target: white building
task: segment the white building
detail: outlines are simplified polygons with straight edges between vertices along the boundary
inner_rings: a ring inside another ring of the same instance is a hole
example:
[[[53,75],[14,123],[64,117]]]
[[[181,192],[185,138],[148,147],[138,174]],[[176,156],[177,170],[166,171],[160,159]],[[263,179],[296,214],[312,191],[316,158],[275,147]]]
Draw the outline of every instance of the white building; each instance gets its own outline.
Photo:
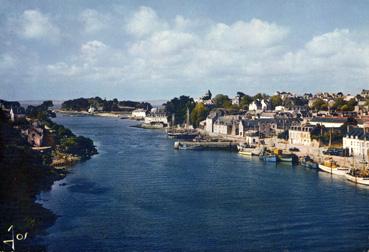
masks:
[[[260,110],[264,111],[268,109],[268,105],[267,100],[266,102],[263,98],[260,102],[260,100],[256,100],[254,101],[250,104],[249,105],[249,111],[260,111]]]
[[[95,111],[96,110],[94,106],[90,106],[88,110],[88,113],[93,114]]]
[[[310,126],[291,126],[289,130],[289,142],[290,144],[299,145],[311,146],[312,142],[311,135],[311,133],[314,127]]]
[[[345,148],[349,149],[349,153],[353,156],[359,158],[363,158],[368,161],[369,151],[369,132],[368,128],[352,128],[343,139],[343,148]]]
[[[131,116],[132,118],[137,119],[144,119],[146,116],[146,110],[142,109],[135,109],[137,110],[133,110]]]
[[[168,122],[167,116],[164,114],[150,114],[152,115],[147,115],[144,119],[144,123],[147,124],[163,124],[164,127],[168,126],[169,123]]]

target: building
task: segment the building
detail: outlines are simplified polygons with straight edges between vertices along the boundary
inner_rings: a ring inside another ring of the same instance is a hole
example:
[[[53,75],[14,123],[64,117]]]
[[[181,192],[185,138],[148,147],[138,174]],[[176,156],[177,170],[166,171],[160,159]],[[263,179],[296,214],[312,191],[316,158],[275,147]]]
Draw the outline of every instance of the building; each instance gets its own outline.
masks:
[[[96,108],[94,106],[90,106],[88,110],[88,113],[93,114],[96,110]]]
[[[147,115],[144,119],[144,123],[148,125],[160,125],[160,123],[163,127],[167,127],[169,125],[168,120],[166,114],[149,114],[151,115]]]
[[[13,122],[19,119],[24,118],[25,118],[25,112],[24,108],[20,107],[11,107],[10,111],[9,112],[10,118],[12,122],[13,120]]]
[[[257,100],[253,101],[250,105],[249,103],[249,111],[261,111],[259,110],[263,111],[267,110],[269,105],[267,101],[263,99],[260,101],[261,100]]]
[[[208,133],[213,133],[214,131],[214,124],[215,122],[218,118],[218,114],[214,112],[212,113],[210,113],[207,117],[205,121],[205,131]]]
[[[364,159],[368,161],[369,151],[369,128],[362,128],[356,127],[351,129],[350,129],[346,136],[344,137],[343,138],[343,148],[347,148],[349,150],[349,154],[355,157]]]
[[[320,125],[325,127],[328,128],[339,128],[346,124],[347,123],[353,123],[353,122],[350,118],[346,117],[313,117],[308,123],[314,126]]]
[[[295,145],[301,145],[310,146],[312,145],[311,132],[313,131],[314,127],[312,126],[291,126],[288,132],[289,134],[289,143]]]
[[[229,116],[231,115],[227,116],[218,117],[216,121],[214,122],[213,127],[213,133],[219,135],[229,135],[238,136],[239,134],[239,116]]]
[[[131,117],[135,119],[140,119],[140,120],[145,118],[146,116],[146,110],[142,109],[136,109],[132,111]]]
[[[31,146],[36,147],[40,147],[44,145],[44,129],[36,125],[32,125],[31,127],[25,130],[22,130],[22,133],[25,137],[27,141]]]

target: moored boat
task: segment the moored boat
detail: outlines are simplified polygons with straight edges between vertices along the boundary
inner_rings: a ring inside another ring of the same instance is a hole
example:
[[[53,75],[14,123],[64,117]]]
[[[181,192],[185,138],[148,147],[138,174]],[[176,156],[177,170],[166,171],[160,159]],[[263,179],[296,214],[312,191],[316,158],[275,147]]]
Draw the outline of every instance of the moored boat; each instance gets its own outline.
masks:
[[[244,148],[240,150],[239,151],[238,153],[241,155],[250,156],[254,155],[253,154],[254,148]]]
[[[349,170],[349,168],[343,167],[341,167],[337,166],[336,162],[332,160],[327,160],[326,162],[325,160],[323,164],[319,164],[319,169],[325,172],[341,176],[344,176]]]
[[[266,154],[268,155],[264,155],[261,157],[263,161],[268,162],[277,162],[278,160],[278,159],[276,155]]]
[[[345,174],[346,179],[357,184],[360,184],[369,186],[369,174],[368,170],[352,169],[351,168],[349,172]]]
[[[281,154],[279,155],[278,156],[278,160],[282,162],[295,163],[296,163],[297,160],[295,155],[291,154]]]
[[[313,161],[309,156],[306,156],[300,159],[300,164],[305,167],[313,169],[318,169],[318,164]]]

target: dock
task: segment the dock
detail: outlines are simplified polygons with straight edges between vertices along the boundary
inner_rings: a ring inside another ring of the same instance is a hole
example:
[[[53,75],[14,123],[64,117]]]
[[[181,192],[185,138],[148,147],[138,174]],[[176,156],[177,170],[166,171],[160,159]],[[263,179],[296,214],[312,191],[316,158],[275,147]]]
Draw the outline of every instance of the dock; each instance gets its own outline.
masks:
[[[193,146],[200,146],[204,149],[221,150],[225,150],[236,151],[237,149],[237,143],[235,142],[207,142],[209,141],[204,142],[184,141],[176,141],[174,144],[174,148],[177,149],[178,149],[180,145]]]

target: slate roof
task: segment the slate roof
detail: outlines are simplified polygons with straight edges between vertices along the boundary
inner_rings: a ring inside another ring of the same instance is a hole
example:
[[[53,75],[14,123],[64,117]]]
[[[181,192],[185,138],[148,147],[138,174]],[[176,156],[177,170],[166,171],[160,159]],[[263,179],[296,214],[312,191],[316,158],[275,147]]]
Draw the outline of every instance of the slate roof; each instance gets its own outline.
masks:
[[[358,137],[358,139],[363,140],[364,140],[364,139],[366,135],[366,140],[369,140],[369,132],[366,132],[364,135],[364,129],[362,128],[355,127],[357,128],[352,128],[347,134],[346,136],[348,137],[352,137],[354,138]]]

